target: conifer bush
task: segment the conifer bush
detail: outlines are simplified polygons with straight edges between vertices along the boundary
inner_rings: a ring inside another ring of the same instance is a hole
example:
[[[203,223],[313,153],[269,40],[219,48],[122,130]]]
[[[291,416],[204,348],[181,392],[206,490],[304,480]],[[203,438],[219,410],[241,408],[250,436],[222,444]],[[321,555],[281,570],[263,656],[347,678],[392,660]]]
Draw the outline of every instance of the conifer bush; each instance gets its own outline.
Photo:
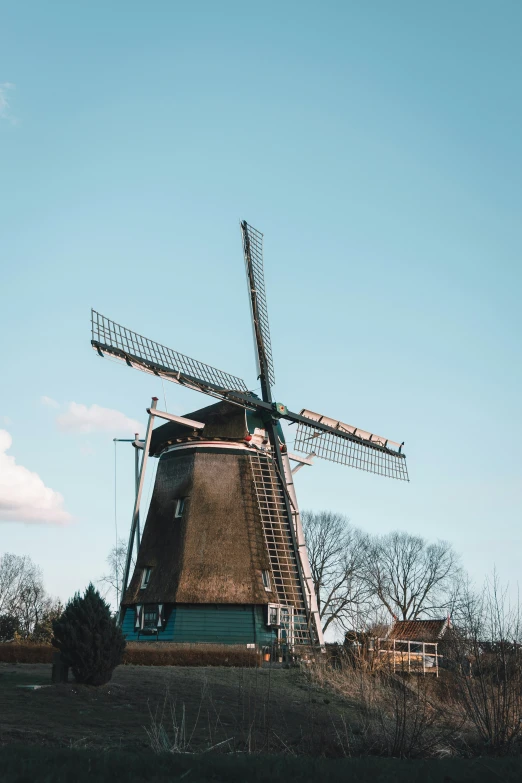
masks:
[[[78,593],[70,600],[61,616],[53,622],[53,634],[52,645],[60,650],[64,664],[70,667],[75,679],[79,683],[98,686],[107,683],[111,678],[114,668],[121,663],[125,646],[125,640],[121,629],[111,615],[110,608],[91,583],[87,588],[83,596]]]

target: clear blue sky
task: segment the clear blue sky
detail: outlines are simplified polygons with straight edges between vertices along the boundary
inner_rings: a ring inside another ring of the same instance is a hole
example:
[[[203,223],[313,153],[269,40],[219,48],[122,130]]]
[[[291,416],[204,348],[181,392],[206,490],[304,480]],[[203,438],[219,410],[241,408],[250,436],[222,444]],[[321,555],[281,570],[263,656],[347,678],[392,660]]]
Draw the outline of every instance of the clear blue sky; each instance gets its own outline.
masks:
[[[27,511],[0,509],[1,550],[30,555],[43,568],[47,588],[64,599],[102,574],[114,531],[113,431],[78,433],[64,422],[71,402],[111,409],[143,422],[151,395],[164,396],[158,380],[98,358],[89,347],[90,306],[127,326],[256,384],[238,221],[242,217],[265,233],[265,262],[278,398],[296,410],[304,406],[406,443],[411,479],[409,486],[324,462],[297,474],[300,506],[341,511],[365,531],[382,533],[396,528],[452,541],[473,577],[479,580],[496,565],[504,581],[518,582],[521,542],[521,269],[522,7],[519,2],[264,2],[48,2],[3,2],[0,36],[0,189],[1,346],[0,425],[13,439],[8,454],[64,498],[62,508],[74,518],[68,525],[21,521]],[[128,529],[132,498],[132,449],[121,446],[117,520],[122,534]],[[166,390],[168,410],[187,411],[205,405],[205,398],[170,385]]]

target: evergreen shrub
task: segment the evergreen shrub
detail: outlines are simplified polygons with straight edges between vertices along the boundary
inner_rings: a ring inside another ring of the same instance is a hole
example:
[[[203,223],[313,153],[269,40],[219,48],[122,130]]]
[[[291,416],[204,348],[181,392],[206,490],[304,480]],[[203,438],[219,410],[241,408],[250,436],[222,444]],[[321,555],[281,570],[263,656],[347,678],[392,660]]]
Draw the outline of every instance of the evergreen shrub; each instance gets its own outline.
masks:
[[[70,600],[61,616],[53,622],[53,634],[52,645],[60,650],[64,664],[70,667],[75,679],[79,683],[98,686],[106,683],[111,679],[114,668],[121,663],[125,647],[125,640],[121,629],[111,615],[109,606],[91,583],[82,596],[78,593]]]

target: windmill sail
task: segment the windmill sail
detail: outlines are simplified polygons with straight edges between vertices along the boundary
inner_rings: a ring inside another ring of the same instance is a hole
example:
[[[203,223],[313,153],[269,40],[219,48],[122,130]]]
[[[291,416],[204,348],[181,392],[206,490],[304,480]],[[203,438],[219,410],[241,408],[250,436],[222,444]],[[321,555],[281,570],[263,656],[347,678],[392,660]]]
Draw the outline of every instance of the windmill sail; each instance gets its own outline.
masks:
[[[405,455],[401,451],[402,445],[382,437],[311,411],[304,409],[296,419],[298,424],[294,445],[294,449],[306,453],[314,452],[317,457],[371,472],[380,475],[401,480],[409,481]]]
[[[274,385],[275,381],[268,316],[264,278],[263,255],[263,234],[255,229],[243,220],[241,226],[245,263],[253,323],[254,332],[257,354],[258,370],[261,377],[266,373],[270,384]]]
[[[248,392],[246,385],[241,379],[196,360],[138,334],[108,319],[92,309],[91,314],[92,333],[91,344],[101,354],[108,353],[143,371],[164,377],[168,380],[192,387],[215,396],[221,396],[228,391]]]
[[[272,399],[271,385],[275,383],[263,268],[263,235],[244,221],[240,222],[261,394],[250,392],[243,380],[146,338],[92,311],[92,346],[98,353],[124,361],[127,365],[218,398],[220,402],[188,415],[193,427],[186,428],[187,419],[158,412],[153,399],[136,496],[130,538],[132,542],[144,480],[146,456],[159,457],[158,472],[132,579],[122,597],[120,617],[125,634],[136,640],[223,642],[301,650],[310,645],[324,647],[320,613],[294,486],[290,460],[280,419],[297,425],[294,450],[392,478],[409,481],[403,445],[305,409],[298,414]],[[167,418],[169,422],[152,430],[153,416]],[[133,549],[129,547],[127,571]]]

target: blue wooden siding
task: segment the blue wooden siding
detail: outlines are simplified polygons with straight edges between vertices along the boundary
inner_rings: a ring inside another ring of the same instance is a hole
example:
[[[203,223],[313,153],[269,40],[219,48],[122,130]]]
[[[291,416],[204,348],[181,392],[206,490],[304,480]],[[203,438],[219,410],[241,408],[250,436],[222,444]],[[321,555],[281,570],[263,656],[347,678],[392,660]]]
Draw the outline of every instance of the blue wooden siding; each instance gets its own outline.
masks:
[[[135,619],[135,607],[127,608],[122,625],[123,633],[129,641],[165,641],[191,643],[244,644],[255,643],[261,646],[271,643],[275,638],[275,633],[265,625],[265,606],[207,605],[195,605],[173,605],[165,607],[167,620],[164,628],[159,631],[158,635],[139,635],[134,627]]]

